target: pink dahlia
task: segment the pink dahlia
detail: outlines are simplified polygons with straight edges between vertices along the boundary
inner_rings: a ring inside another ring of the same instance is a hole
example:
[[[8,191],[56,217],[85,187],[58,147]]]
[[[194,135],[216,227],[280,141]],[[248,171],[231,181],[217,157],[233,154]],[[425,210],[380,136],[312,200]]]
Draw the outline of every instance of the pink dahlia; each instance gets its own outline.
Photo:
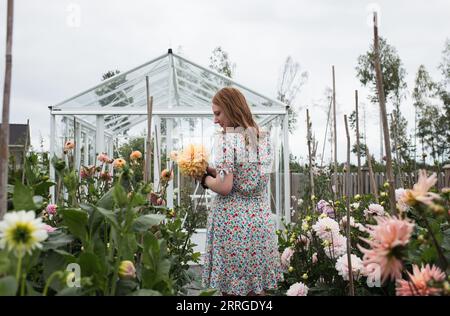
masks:
[[[385,217],[374,217],[378,225],[367,225],[370,237],[368,239],[360,238],[364,241],[372,248],[370,249],[366,249],[358,245],[359,248],[364,255],[363,258],[364,267],[376,265],[380,268],[382,283],[388,279],[396,279],[401,278],[401,273],[403,266],[401,259],[402,259],[402,255],[401,251],[403,247],[407,245],[410,239],[415,224],[395,217],[387,216]]]
[[[434,287],[436,281],[438,283],[445,280],[445,274],[439,268],[433,265],[431,268],[428,264],[420,269],[417,265],[413,265],[413,274],[408,273],[410,281],[402,280],[397,280],[396,291],[396,296],[424,296],[437,295],[441,293],[442,289],[440,288]]]

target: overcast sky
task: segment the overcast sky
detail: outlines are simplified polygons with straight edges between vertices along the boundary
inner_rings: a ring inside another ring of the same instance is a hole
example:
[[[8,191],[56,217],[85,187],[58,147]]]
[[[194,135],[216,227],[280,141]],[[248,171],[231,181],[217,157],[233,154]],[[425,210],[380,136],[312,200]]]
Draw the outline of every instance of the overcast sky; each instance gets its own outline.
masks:
[[[420,64],[424,64],[436,81],[441,78],[437,69],[446,38],[450,38],[450,0],[406,1],[367,1],[359,0],[347,1],[251,0],[229,1],[220,0],[161,1],[88,0],[84,1],[48,0],[17,0],[15,4],[13,54],[13,74],[10,122],[25,123],[27,118],[31,120],[32,144],[38,148],[40,135],[47,139],[49,132],[49,107],[98,83],[103,73],[111,69],[127,70],[163,54],[170,47],[182,46],[184,56],[207,67],[211,51],[218,46],[223,46],[237,66],[234,80],[268,96],[275,97],[278,78],[284,61],[288,55],[292,56],[310,76],[297,99],[296,105],[311,108],[313,128],[322,152],[326,113],[318,104],[323,103],[325,87],[331,87],[331,65],[335,65],[338,109],[339,160],[345,160],[345,134],[342,115],[351,113],[354,105],[354,89],[360,89],[360,101],[368,106],[366,128],[370,148],[378,157],[379,137],[377,113],[367,100],[367,91],[361,87],[355,72],[357,57],[368,50],[372,37],[372,29],[369,25],[372,9],[378,9],[380,17],[380,32],[397,50],[406,69],[408,89],[412,91],[415,73]],[[305,120],[304,110],[300,113],[297,132],[290,138],[291,152],[303,158],[307,158]],[[0,54],[4,56],[6,25],[6,0],[1,0],[0,5]],[[405,115],[412,123],[413,109],[410,98],[401,105]],[[4,57],[0,61],[0,83],[3,88],[4,72]],[[330,155],[328,146],[325,157]]]

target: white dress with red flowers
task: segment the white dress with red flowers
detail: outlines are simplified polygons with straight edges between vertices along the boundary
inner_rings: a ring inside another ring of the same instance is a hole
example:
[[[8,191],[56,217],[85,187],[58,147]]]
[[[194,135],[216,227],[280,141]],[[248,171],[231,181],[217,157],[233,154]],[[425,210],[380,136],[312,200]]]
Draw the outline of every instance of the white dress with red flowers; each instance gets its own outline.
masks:
[[[272,159],[269,140],[269,136],[261,137],[257,151],[245,145],[246,141],[242,134],[235,133],[222,135],[222,144],[223,154],[217,155],[215,165],[219,178],[221,173],[233,172],[233,184],[232,191],[226,196],[217,195],[213,203],[210,214],[208,214],[207,229],[206,252],[202,275],[202,284],[207,288],[214,288],[229,294],[240,295],[246,295],[251,292],[258,294],[264,290],[276,288],[277,283],[283,279],[275,229],[275,224],[269,202],[267,188]]]

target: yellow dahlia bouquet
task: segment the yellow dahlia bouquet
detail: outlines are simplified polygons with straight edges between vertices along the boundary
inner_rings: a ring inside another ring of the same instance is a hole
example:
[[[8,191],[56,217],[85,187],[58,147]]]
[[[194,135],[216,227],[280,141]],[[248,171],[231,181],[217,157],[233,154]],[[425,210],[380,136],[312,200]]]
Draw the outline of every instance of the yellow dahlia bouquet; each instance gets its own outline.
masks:
[[[179,152],[171,152],[171,159],[178,164],[179,167],[182,174],[190,176],[196,178],[201,177],[206,171],[208,164],[209,155],[205,149],[203,145],[194,144],[190,144],[181,151]]]

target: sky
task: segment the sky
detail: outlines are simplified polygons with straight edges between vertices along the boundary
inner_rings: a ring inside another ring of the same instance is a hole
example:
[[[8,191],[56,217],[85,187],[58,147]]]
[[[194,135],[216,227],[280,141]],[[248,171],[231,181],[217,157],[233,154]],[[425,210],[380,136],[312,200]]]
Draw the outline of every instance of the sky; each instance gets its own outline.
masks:
[[[208,66],[212,50],[219,45],[229,53],[230,58],[236,65],[234,80],[263,94],[275,98],[278,80],[285,59],[290,56],[301,65],[302,70],[308,72],[308,79],[295,101],[295,106],[300,108],[297,130],[290,136],[291,152],[305,162],[307,157],[306,136],[306,107],[310,109],[314,135],[319,142],[318,153],[322,152],[327,115],[324,104],[324,89],[332,86],[331,67],[335,65],[336,73],[338,160],[346,160],[345,130],[343,116],[354,111],[354,90],[359,89],[360,106],[365,108],[366,114],[365,126],[368,143],[375,157],[379,157],[379,126],[376,107],[366,99],[370,91],[362,86],[356,76],[355,68],[358,56],[366,52],[372,40],[373,30],[370,24],[373,9],[379,13],[379,33],[395,47],[407,72],[408,96],[414,87],[414,76],[420,64],[424,64],[435,80],[440,80],[439,64],[446,39],[450,37],[450,0],[409,1],[319,0],[314,1],[294,0],[232,0],[226,1],[208,0],[172,1],[162,0],[148,1],[102,0],[17,0],[15,6],[13,48],[13,68],[10,123],[24,123],[30,118],[33,147],[39,149],[41,136],[47,149],[50,117],[48,107],[66,99],[99,83],[102,74],[111,69],[128,70],[165,53],[168,49],[181,47],[184,56],[201,65]],[[0,53],[4,55],[6,31],[6,0],[0,2]],[[411,124],[414,118],[411,96],[403,101],[401,110]],[[0,62],[0,85],[4,83],[4,57]],[[328,143],[325,152],[325,160],[330,158],[330,147]]]

